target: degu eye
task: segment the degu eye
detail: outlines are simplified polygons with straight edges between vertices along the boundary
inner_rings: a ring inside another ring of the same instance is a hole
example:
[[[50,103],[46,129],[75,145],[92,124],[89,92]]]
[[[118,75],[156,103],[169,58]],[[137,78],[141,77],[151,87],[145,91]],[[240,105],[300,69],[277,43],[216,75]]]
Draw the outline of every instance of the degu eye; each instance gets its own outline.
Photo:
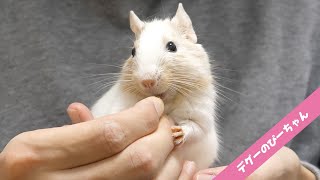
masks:
[[[134,47],[132,50],[132,56],[134,57],[136,53],[136,51]]]
[[[169,41],[166,46],[166,47],[169,51],[170,52],[176,52],[177,50],[176,45],[171,41]]]

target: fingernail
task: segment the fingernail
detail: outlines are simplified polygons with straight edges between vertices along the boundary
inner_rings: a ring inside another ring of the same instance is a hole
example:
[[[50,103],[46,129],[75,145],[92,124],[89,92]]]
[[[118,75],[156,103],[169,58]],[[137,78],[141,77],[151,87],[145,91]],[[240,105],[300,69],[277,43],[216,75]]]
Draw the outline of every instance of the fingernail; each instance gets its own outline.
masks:
[[[73,122],[80,122],[80,119],[78,111],[76,109],[72,109],[70,108],[66,110],[68,111],[66,112],[70,115],[69,116]]]
[[[197,176],[197,180],[211,180],[215,178],[217,176],[213,175],[205,174],[200,174]]]
[[[153,103],[159,117],[161,116],[164,110],[164,108],[163,101],[161,99],[157,98],[153,98]]]

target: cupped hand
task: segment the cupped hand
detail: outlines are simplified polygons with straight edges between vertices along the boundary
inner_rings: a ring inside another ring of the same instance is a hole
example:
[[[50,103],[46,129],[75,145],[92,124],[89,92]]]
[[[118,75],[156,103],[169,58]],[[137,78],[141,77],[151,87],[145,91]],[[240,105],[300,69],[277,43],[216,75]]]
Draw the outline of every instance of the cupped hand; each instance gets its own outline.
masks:
[[[89,110],[85,107],[79,113],[72,110],[75,105],[69,107],[68,112],[75,124],[61,127],[37,130],[23,133],[17,136],[11,140],[0,154],[0,174],[3,179],[48,180],[56,180],[66,179],[70,180],[87,179],[152,179],[163,165],[168,155],[174,147],[172,140],[170,126],[172,125],[166,117],[161,117],[164,109],[162,101],[158,98],[150,97],[139,102],[133,107],[122,112],[92,120],[93,118]]]
[[[290,149],[286,147],[283,147],[274,155],[259,168],[246,179],[249,180],[310,180],[316,180],[315,175],[313,174],[303,166],[302,166],[298,157],[295,152]],[[226,166],[219,167],[208,169],[202,170],[196,173],[196,165],[192,162],[188,161],[184,163],[184,164],[180,174],[179,180],[211,180],[226,168]],[[69,106],[68,112],[73,122],[83,122],[92,119],[91,111],[85,106],[82,104],[76,103]]]
[[[88,108],[84,105],[80,103],[73,103],[68,107],[67,111],[72,122],[73,123],[79,123],[88,121],[94,118],[93,117],[93,116]],[[196,173],[196,166],[194,162],[190,161],[186,161],[180,171],[180,168],[179,171],[175,173],[180,174],[178,178],[178,180],[192,180],[193,175]],[[162,174],[162,178],[169,180],[171,178],[163,177],[167,175]],[[170,161],[167,161],[169,159],[166,159],[166,162],[164,163],[170,163]],[[153,179],[160,179],[157,177],[153,177]],[[168,176],[172,176],[170,175],[168,175]]]

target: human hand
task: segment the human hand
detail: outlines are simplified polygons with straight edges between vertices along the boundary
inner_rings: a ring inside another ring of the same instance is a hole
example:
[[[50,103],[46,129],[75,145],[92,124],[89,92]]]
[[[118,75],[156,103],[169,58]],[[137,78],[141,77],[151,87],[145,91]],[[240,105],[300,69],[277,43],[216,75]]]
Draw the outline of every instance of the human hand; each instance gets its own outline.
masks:
[[[298,157],[295,152],[290,149],[286,147],[283,147],[261,166],[249,176],[246,180],[316,180],[315,175],[313,174],[303,166],[301,165]],[[194,176],[193,180],[211,180],[226,168],[226,166],[222,166],[224,167],[220,167],[202,170],[198,172]]]
[[[171,135],[171,123],[164,117],[159,120],[163,112],[163,104],[161,100],[157,98],[151,97],[137,103],[134,107],[119,113],[103,117],[93,120],[61,127],[37,130],[23,133],[17,136],[11,140],[0,154],[0,173],[2,178],[7,179],[15,179],[34,180],[43,179],[52,180],[69,179],[67,180],[80,179],[150,179],[154,177],[162,166],[166,158],[174,147]],[[80,117],[88,120],[93,117],[89,113],[89,117],[80,115]]]
[[[290,148],[284,147],[274,155],[259,168],[246,179],[249,180],[296,180],[300,179],[307,180],[316,180],[315,175],[301,165],[298,157]],[[211,180],[215,176],[224,170],[227,166],[218,167],[209,169],[201,170],[195,174],[196,167],[194,163],[189,161],[184,163],[183,167],[180,174],[179,180],[186,180],[190,179],[199,180]],[[90,110],[82,104],[77,103],[70,105],[68,111],[69,115],[73,122],[83,122],[92,119],[92,116]],[[76,109],[76,111],[69,111],[72,109]]]
[[[73,103],[68,107],[67,111],[72,122],[75,123],[79,123],[88,121],[94,118],[93,117],[93,116],[88,108],[84,105],[80,103]],[[196,173],[196,166],[194,162],[190,161],[186,161],[180,169],[178,167],[179,172],[177,172],[175,173],[179,175],[178,180],[192,180],[193,175]],[[161,174],[161,179],[170,179],[169,177],[173,175],[171,175]],[[165,163],[172,163],[171,158],[170,160],[168,156]],[[159,177],[155,177],[155,179],[159,179]]]

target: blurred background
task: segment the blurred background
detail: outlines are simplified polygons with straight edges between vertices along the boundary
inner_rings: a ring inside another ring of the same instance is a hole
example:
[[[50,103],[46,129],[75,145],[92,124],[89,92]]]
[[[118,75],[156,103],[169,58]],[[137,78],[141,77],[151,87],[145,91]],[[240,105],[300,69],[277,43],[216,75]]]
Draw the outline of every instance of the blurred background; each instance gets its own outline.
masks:
[[[77,101],[89,106],[109,89],[103,86],[117,77],[103,78],[97,74],[120,72],[119,66],[130,56],[134,37],[130,30],[128,18],[129,10],[133,10],[143,20],[150,20],[156,17],[172,17],[176,11],[178,2],[182,2],[193,23],[198,39],[207,51],[216,67],[212,69],[220,85],[218,87],[222,94],[219,101],[219,117],[218,122],[222,143],[220,165],[229,163],[253,143],[313,91],[320,86],[320,3],[316,0],[305,1],[295,0],[267,0],[232,0],[228,1],[218,0],[203,0],[199,1],[187,0],[177,1],[173,0],[127,1],[105,0],[66,0],[62,1],[42,0],[26,0],[22,1],[0,0],[0,149],[3,149],[9,140],[21,132],[64,125],[70,123],[65,110],[70,103]],[[320,154],[319,128],[320,122],[317,120],[303,132],[307,135],[296,138],[291,146],[299,152],[316,151]],[[315,164],[320,162],[315,156],[302,153],[298,155],[303,159],[311,161]]]

